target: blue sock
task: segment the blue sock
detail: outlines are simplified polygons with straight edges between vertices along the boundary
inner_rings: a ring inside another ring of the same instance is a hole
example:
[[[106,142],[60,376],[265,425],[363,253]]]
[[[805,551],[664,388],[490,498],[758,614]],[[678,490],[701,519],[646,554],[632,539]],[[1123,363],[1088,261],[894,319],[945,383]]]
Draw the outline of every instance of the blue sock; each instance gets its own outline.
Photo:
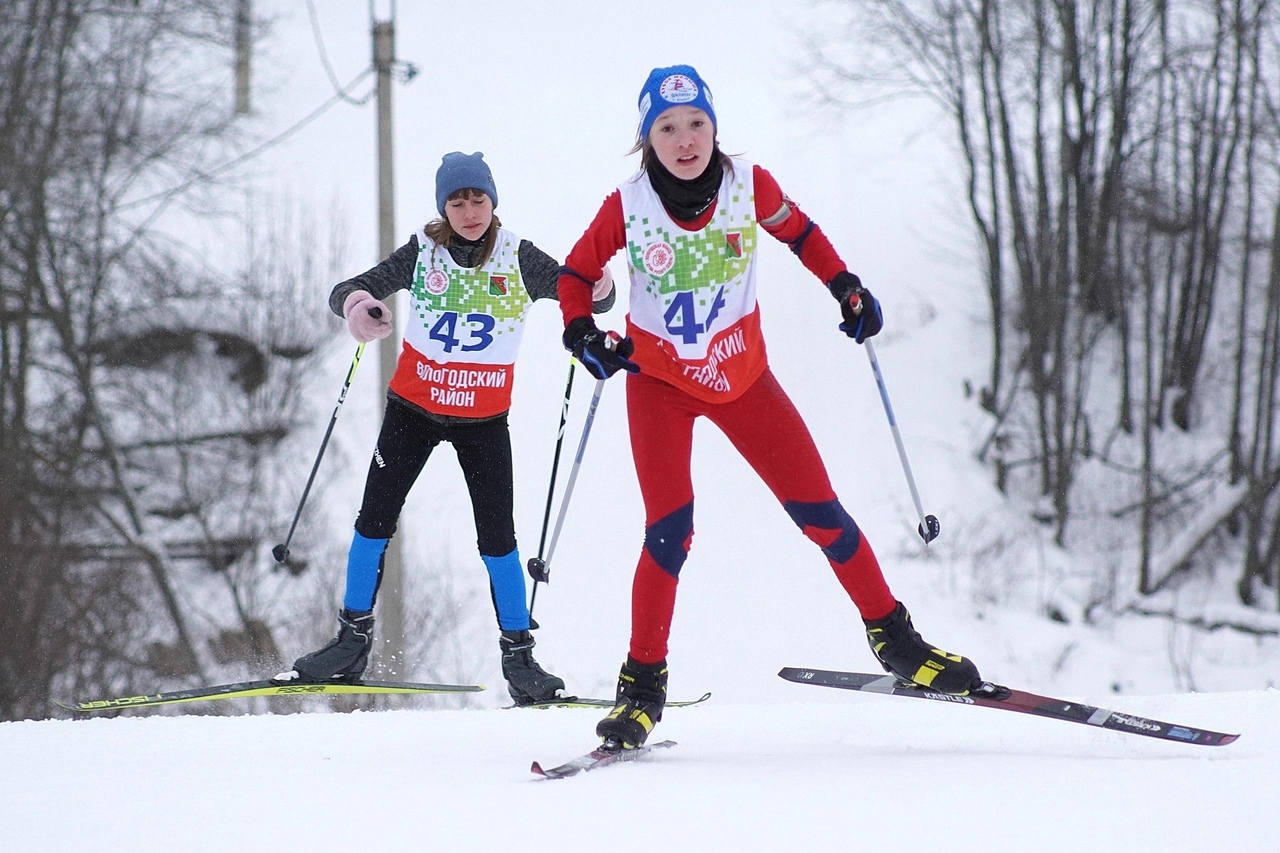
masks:
[[[525,598],[524,576],[517,548],[501,557],[481,555],[490,576],[499,624],[502,630],[513,631],[525,630],[529,628],[529,613]]]
[[[347,610],[358,611],[369,611],[373,609],[374,597],[378,586],[382,557],[390,538],[372,539],[364,537],[357,530],[354,534],[348,557],[344,606]]]

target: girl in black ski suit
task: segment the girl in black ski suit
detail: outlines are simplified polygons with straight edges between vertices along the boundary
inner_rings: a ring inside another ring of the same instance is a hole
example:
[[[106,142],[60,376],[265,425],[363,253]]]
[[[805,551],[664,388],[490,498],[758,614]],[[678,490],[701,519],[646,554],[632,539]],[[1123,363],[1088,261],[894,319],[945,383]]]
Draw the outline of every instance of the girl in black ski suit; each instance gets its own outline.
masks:
[[[402,351],[388,390],[388,404],[369,470],[347,562],[345,596],[337,636],[322,648],[300,658],[276,680],[322,681],[359,679],[367,666],[374,622],[373,608],[382,573],[382,559],[408,493],[431,453],[442,442],[453,444],[471,497],[480,555],[487,569],[500,632],[503,674],[518,705],[563,697],[565,682],[543,670],[534,659],[523,572],[514,533],[512,459],[507,419],[517,353],[528,308],[536,299],[556,299],[559,264],[531,243],[502,228],[494,210],[499,202],[494,180],[482,154],[446,154],[436,175],[436,198],[439,215],[373,269],[335,286],[328,301],[331,309],[345,318],[354,337],[363,342],[384,338],[392,332],[391,312],[383,300],[398,290],[409,289],[411,298]],[[613,282],[606,270],[593,289],[594,311],[605,312],[614,304]]]

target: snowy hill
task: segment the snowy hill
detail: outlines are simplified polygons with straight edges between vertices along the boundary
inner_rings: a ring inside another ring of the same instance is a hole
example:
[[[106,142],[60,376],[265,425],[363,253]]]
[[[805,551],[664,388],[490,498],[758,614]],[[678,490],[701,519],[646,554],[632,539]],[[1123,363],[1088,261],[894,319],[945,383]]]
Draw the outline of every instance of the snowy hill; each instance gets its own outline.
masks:
[[[1150,717],[1244,733],[1225,748],[1188,746],[1008,713],[784,684],[785,689],[783,701],[739,703],[713,698],[703,706],[669,711],[658,732],[679,745],[644,760],[560,781],[539,780],[528,772],[531,761],[559,762],[591,747],[596,712],[583,710],[405,710],[377,713],[142,718],[0,723],[0,824],[5,850],[270,851],[357,848],[367,850],[625,849],[770,851],[992,849],[1028,851],[1274,851],[1271,823],[1255,805],[1280,776],[1280,691],[1118,698],[1111,706]]]

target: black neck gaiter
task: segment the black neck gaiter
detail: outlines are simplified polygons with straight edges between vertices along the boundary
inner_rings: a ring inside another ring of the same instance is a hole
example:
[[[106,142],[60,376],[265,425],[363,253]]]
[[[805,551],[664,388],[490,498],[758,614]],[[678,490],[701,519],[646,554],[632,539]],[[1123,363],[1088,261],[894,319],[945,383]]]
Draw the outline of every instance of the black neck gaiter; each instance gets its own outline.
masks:
[[[701,175],[689,180],[679,179],[666,169],[655,154],[651,157],[646,169],[651,185],[670,214],[678,221],[689,222],[697,219],[715,201],[723,176],[722,158],[718,146],[713,149],[711,162]]]
[[[483,253],[487,234],[474,241],[467,240],[460,235],[455,233],[449,243],[447,249],[455,264],[461,267],[472,268],[478,266],[478,261]]]

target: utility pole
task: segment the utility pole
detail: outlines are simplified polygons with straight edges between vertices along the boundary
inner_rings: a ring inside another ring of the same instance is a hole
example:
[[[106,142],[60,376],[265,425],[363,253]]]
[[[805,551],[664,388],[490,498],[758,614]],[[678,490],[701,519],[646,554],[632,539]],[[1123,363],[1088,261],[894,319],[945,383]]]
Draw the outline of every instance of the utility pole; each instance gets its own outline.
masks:
[[[235,65],[234,114],[239,115],[247,114],[250,109],[250,70],[252,39],[251,25],[252,19],[251,0],[237,0],[234,41],[235,45]]]
[[[395,62],[394,0],[389,20],[379,21],[374,18],[373,0],[370,5],[376,87],[377,120],[379,261],[391,254],[396,248],[394,209],[392,107],[392,74]],[[379,595],[381,648],[377,658],[389,678],[399,677],[405,670],[405,639],[404,622],[402,537],[392,536],[385,553]],[[394,333],[379,342],[380,388],[389,386],[397,362],[399,335]],[[393,296],[390,307],[393,317],[399,317],[400,312]],[[386,401],[383,396],[384,415]]]

